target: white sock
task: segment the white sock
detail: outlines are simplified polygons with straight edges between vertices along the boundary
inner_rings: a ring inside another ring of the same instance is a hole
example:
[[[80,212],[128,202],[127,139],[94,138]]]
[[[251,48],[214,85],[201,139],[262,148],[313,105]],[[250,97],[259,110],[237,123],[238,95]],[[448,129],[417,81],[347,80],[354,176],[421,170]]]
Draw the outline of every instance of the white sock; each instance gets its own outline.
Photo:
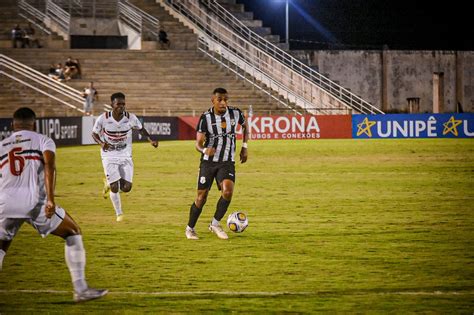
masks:
[[[4,250],[0,249],[0,271],[2,270],[3,262],[4,256],[5,258],[6,252]]]
[[[86,257],[81,235],[74,235],[66,238],[65,251],[65,257],[66,263],[70,272],[73,285],[76,292],[81,292],[87,289],[87,284],[85,280],[85,271]]]
[[[189,227],[188,225],[186,228],[186,230],[194,231],[194,228]]]
[[[219,224],[219,221],[218,221],[214,218],[213,217],[211,224],[211,225],[216,226],[220,225]]]
[[[120,194],[119,192],[115,193],[114,194],[111,190],[109,194],[111,200],[117,216],[123,214],[121,206],[121,201]]]

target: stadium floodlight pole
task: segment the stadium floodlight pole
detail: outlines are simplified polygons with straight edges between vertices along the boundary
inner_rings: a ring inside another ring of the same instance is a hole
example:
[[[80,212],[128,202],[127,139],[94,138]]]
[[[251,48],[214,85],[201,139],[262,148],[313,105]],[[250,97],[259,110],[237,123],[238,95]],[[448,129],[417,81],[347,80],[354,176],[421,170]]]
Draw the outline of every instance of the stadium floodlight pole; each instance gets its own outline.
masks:
[[[286,6],[285,10],[286,18],[285,17],[286,23],[286,38],[285,43],[287,44],[288,50],[289,48],[289,0],[286,0]]]

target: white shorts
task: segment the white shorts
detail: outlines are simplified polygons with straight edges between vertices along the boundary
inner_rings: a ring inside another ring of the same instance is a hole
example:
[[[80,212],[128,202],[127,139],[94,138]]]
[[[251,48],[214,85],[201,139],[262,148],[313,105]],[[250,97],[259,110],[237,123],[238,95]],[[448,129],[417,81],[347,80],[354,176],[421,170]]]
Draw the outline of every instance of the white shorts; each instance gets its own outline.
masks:
[[[11,218],[0,216],[0,240],[11,241],[17,233],[20,228],[24,222],[26,222],[36,229],[43,238],[55,231],[62,222],[66,214],[65,210],[57,205],[55,212],[51,218],[47,219],[45,212],[45,205],[43,205],[39,211],[32,211],[32,213],[38,213],[29,218]]]
[[[133,177],[134,166],[132,158],[103,158],[102,161],[103,166],[105,175],[108,183],[109,184],[113,183],[121,179],[121,178],[131,183],[132,183]]]

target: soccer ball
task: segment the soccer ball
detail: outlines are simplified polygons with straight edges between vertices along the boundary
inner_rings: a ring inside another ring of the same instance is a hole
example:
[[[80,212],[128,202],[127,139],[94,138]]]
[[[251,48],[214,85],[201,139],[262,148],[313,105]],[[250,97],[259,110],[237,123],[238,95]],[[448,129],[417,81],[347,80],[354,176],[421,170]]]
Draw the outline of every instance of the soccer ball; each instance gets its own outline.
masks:
[[[231,213],[228,217],[227,221],[227,225],[230,230],[237,233],[240,233],[244,231],[248,225],[248,219],[246,214],[240,211],[238,211]]]

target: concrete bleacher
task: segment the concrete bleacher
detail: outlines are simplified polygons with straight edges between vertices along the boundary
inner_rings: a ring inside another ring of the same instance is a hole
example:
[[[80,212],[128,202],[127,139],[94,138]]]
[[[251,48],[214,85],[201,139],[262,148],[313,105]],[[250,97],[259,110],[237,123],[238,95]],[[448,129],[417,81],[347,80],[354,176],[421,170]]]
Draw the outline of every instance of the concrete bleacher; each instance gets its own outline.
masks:
[[[197,36],[151,0],[134,0],[133,3],[145,11],[159,18],[172,43],[169,50],[139,50],[87,49],[27,49],[0,48],[0,54],[4,54],[47,75],[50,64],[64,63],[68,56],[79,59],[82,69],[82,77],[65,83],[80,91],[92,80],[99,92],[99,104],[110,103],[110,95],[118,90],[127,94],[127,106],[129,110],[141,115],[198,115],[211,106],[210,99],[213,88],[224,87],[230,92],[230,105],[237,106],[246,111],[251,105],[255,113],[267,113],[278,114],[291,112],[274,100],[226,70],[213,63],[196,49]],[[42,115],[57,116],[81,115],[81,113],[57,102],[4,76],[0,76],[0,117],[10,117],[12,109],[22,106],[31,106]],[[5,0],[11,4],[2,6],[10,10],[10,14],[15,15],[15,1]],[[95,114],[101,113],[103,106],[96,105]],[[10,25],[6,29],[12,29]]]
[[[0,52],[41,72],[47,74],[50,63],[64,62],[69,55],[80,60],[83,77],[66,82],[72,87],[82,91],[89,81],[94,81],[100,97],[100,102],[109,103],[109,95],[120,90],[127,95],[128,109],[144,115],[188,115],[197,114],[211,106],[210,96],[214,88],[220,86],[227,88],[231,98],[230,104],[241,107],[244,111],[251,105],[255,111],[278,112],[279,109],[275,103],[264,97],[218,66],[213,64],[197,51],[179,50],[140,51],[120,50],[97,50],[75,49],[56,50],[42,49],[39,55],[35,49],[0,49]],[[0,104],[5,94],[9,96],[8,88],[0,90]],[[15,106],[28,105],[28,101],[22,103],[19,99]]]
[[[28,21],[19,15],[17,0],[0,0],[0,48],[12,48],[11,35],[11,29],[18,23],[22,29],[26,27],[28,23]],[[59,35],[53,32],[50,34],[45,33],[40,28],[33,26],[35,30],[35,35],[39,40],[42,46],[46,48],[67,48],[67,42]]]

